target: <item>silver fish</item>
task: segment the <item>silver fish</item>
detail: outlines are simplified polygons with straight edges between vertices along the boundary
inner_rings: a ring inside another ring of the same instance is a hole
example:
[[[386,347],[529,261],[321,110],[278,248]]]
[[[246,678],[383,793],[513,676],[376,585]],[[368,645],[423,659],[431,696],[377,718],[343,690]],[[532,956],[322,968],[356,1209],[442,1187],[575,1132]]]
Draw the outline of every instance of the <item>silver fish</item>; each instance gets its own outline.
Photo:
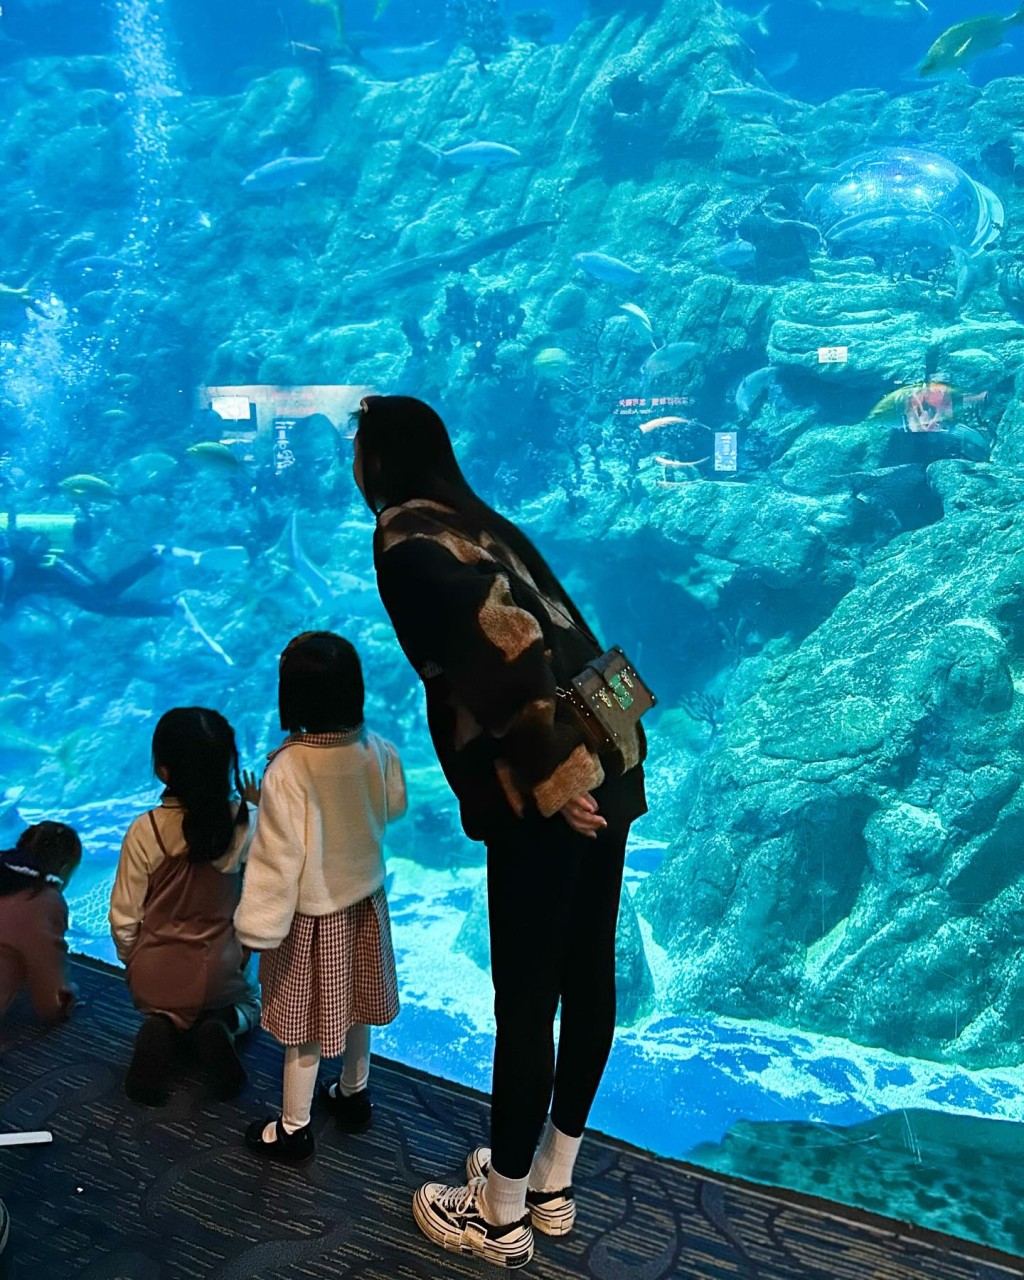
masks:
[[[242,188],[251,193],[262,193],[280,191],[304,185],[320,174],[327,153],[316,156],[295,156],[283,155],[255,169],[242,180]]]
[[[751,417],[755,411],[760,401],[775,382],[775,369],[771,365],[754,371],[746,376],[739,385],[735,394],[735,402],[738,413],[744,419]]]
[[[596,278],[609,283],[623,285],[635,285],[644,279],[643,272],[612,256],[596,251],[586,251],[575,254],[573,261],[576,266]]]
[[[647,379],[658,375],[677,371],[698,356],[702,349],[700,343],[684,341],[672,343],[659,347],[646,359],[641,367],[641,371]]]
[[[459,168],[491,168],[518,163],[523,158],[521,152],[514,147],[499,142],[475,141],[444,150],[423,143],[419,143],[439,162]]]
[[[634,331],[642,338],[649,338],[656,350],[657,345],[654,340],[653,333],[653,325],[648,315],[641,307],[631,302],[620,305],[619,310],[624,313]]]

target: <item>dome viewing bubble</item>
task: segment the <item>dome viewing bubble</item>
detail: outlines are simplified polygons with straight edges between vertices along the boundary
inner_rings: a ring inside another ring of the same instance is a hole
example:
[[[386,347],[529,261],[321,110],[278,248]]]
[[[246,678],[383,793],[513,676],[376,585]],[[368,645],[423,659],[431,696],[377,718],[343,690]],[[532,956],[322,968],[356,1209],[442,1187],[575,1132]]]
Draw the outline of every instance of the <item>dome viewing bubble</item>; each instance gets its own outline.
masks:
[[[973,256],[979,253],[1000,235],[1004,218],[1003,205],[995,193],[971,177],[955,163],[936,153],[898,146],[864,154],[837,168],[835,181],[815,185],[807,196],[808,209],[831,249],[840,257],[859,253],[880,254],[888,250],[913,249],[946,251],[957,249]]]

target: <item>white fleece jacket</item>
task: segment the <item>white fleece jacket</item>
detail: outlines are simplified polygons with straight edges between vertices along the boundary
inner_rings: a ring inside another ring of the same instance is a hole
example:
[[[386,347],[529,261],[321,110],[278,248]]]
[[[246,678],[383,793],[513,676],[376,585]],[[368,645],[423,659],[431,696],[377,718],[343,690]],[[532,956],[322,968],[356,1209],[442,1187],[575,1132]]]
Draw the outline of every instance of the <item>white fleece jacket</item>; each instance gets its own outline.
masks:
[[[323,917],[371,896],[385,881],[382,841],[385,826],[405,813],[407,798],[401,762],[394,746],[365,727],[338,745],[324,746],[293,739],[272,756],[263,779],[256,832],[250,850],[241,901],[235,916],[236,933],[243,944],[258,952],[276,949],[287,937],[295,913]]]

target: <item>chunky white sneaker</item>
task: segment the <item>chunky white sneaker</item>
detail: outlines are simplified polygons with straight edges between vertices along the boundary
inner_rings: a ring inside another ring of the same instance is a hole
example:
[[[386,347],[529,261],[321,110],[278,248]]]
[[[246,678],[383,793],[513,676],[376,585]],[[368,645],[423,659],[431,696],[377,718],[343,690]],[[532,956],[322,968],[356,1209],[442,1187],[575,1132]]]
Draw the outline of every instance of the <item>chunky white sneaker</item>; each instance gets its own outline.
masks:
[[[576,1209],[572,1186],[553,1192],[526,1191],[526,1201],[533,1229],[550,1236],[563,1236],[571,1231],[575,1223]],[[471,1152],[466,1163],[467,1176],[470,1181],[481,1178],[486,1179],[490,1169],[490,1148],[480,1147]]]
[[[502,1226],[491,1225],[484,1218],[478,1198],[484,1184],[483,1179],[474,1179],[468,1186],[452,1187],[437,1183],[424,1184],[415,1194],[413,1200],[413,1213],[418,1226],[428,1238],[448,1251],[461,1254],[473,1254],[494,1265],[511,1269],[525,1266],[532,1257],[534,1248],[533,1233],[528,1214],[515,1223]]]

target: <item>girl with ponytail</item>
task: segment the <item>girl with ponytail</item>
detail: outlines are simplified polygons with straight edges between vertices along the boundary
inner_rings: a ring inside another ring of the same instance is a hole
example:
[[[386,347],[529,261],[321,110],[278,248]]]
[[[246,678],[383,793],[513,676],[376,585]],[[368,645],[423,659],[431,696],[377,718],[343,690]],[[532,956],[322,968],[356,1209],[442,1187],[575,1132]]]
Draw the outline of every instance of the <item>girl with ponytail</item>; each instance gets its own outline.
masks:
[[[246,1079],[234,1041],[257,1024],[260,1012],[258,988],[247,972],[249,956],[238,941],[231,921],[240,897],[241,877],[255,825],[254,808],[258,793],[252,780],[240,774],[234,733],[227,720],[213,709],[181,706],[168,711],[156,725],[152,746],[154,771],[165,787],[160,805],[135,819],[124,839],[110,906],[111,933],[136,1007],[147,1016],[137,1036],[124,1088],[133,1101],[158,1106],[167,1101],[171,1069],[178,1050],[192,1047],[211,1074],[214,1093],[221,1098],[235,1095]]]

